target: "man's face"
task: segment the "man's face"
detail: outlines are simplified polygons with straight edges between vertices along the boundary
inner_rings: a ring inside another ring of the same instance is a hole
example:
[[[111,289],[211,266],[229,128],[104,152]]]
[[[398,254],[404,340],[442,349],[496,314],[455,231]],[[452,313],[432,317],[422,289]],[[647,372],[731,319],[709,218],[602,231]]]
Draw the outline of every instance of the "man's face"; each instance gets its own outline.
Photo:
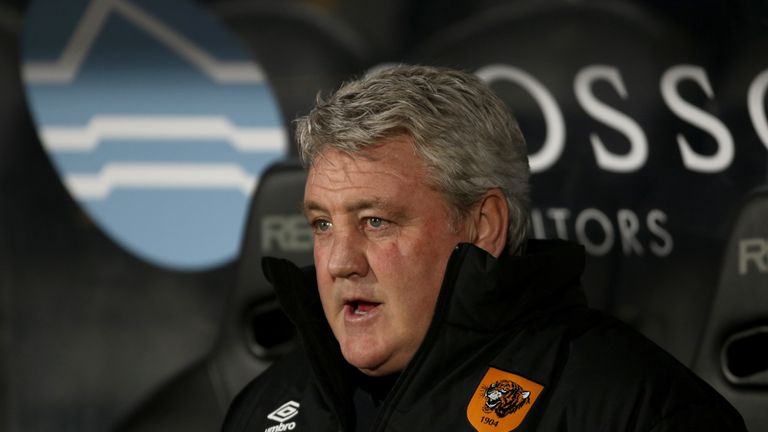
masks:
[[[426,185],[426,166],[415,153],[409,139],[403,137],[388,140],[382,145],[354,156],[332,149],[326,150],[316,161],[310,170],[305,190],[304,204],[307,217],[314,230],[314,253],[319,291],[325,315],[347,361],[369,376],[384,376],[404,369],[422,342],[432,318],[447,262],[454,247],[465,239],[463,227],[452,227],[449,207],[441,194]]]

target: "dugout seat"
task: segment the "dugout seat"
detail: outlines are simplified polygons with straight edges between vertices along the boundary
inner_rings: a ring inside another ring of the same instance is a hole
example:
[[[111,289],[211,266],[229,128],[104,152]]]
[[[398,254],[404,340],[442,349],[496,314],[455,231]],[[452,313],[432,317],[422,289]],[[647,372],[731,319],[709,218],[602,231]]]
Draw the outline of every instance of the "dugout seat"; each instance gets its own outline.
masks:
[[[764,187],[751,193],[740,208],[733,227],[722,264],[719,282],[716,294],[694,366],[694,370],[717,389],[722,394],[741,412],[749,429],[756,432],[768,430],[768,327],[768,187]]]
[[[190,432],[218,431],[228,406],[240,390],[274,360],[292,347],[294,342],[293,326],[280,309],[271,286],[261,272],[261,258],[268,255],[290,259],[301,266],[312,263],[312,235],[301,209],[306,174],[297,161],[288,160],[272,166],[262,177],[252,201],[247,219],[240,260],[238,264],[238,282],[228,301],[218,341],[215,348],[207,358],[178,375],[122,422],[117,430],[137,432],[184,430]]]
[[[302,206],[306,173],[297,160],[288,160],[272,166],[263,176],[252,202],[247,222],[239,266],[239,281],[228,305],[223,328],[216,353],[212,356],[209,367],[221,380],[219,392],[223,406],[228,407],[229,403],[245,384],[265,369],[270,362],[290,349],[294,341],[293,327],[278,305],[271,285],[264,277],[261,266],[261,259],[266,256],[286,258],[301,266],[312,264],[312,232],[303,214]]]

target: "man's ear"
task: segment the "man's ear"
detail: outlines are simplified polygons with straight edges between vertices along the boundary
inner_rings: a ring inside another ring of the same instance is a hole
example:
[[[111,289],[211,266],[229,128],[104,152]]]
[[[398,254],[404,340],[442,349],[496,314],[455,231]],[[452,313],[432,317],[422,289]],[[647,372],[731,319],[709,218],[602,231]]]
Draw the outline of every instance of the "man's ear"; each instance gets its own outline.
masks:
[[[509,211],[505,195],[498,187],[487,191],[483,198],[473,209],[471,213],[472,222],[471,237],[471,242],[496,257],[500,255],[506,246],[508,234]]]

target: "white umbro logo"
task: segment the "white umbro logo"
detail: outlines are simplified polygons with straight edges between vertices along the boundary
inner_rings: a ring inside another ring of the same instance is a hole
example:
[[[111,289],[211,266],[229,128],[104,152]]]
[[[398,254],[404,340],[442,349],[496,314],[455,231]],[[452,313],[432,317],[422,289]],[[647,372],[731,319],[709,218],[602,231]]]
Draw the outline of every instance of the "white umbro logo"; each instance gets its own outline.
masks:
[[[280,432],[288,430],[293,430],[296,426],[295,422],[285,424],[283,423],[298,415],[300,404],[295,401],[289,401],[278,408],[271,413],[267,415],[267,419],[281,423],[280,424],[266,429],[265,432]]]

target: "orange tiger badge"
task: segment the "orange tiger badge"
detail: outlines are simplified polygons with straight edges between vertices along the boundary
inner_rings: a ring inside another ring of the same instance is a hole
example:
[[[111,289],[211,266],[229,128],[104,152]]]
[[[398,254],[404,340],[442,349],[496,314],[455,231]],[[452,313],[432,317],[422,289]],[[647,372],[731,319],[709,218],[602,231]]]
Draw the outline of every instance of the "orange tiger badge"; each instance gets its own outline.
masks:
[[[478,432],[505,432],[512,431],[520,425],[542,391],[544,387],[523,377],[494,368],[489,369],[480,383],[467,408],[467,418]]]

